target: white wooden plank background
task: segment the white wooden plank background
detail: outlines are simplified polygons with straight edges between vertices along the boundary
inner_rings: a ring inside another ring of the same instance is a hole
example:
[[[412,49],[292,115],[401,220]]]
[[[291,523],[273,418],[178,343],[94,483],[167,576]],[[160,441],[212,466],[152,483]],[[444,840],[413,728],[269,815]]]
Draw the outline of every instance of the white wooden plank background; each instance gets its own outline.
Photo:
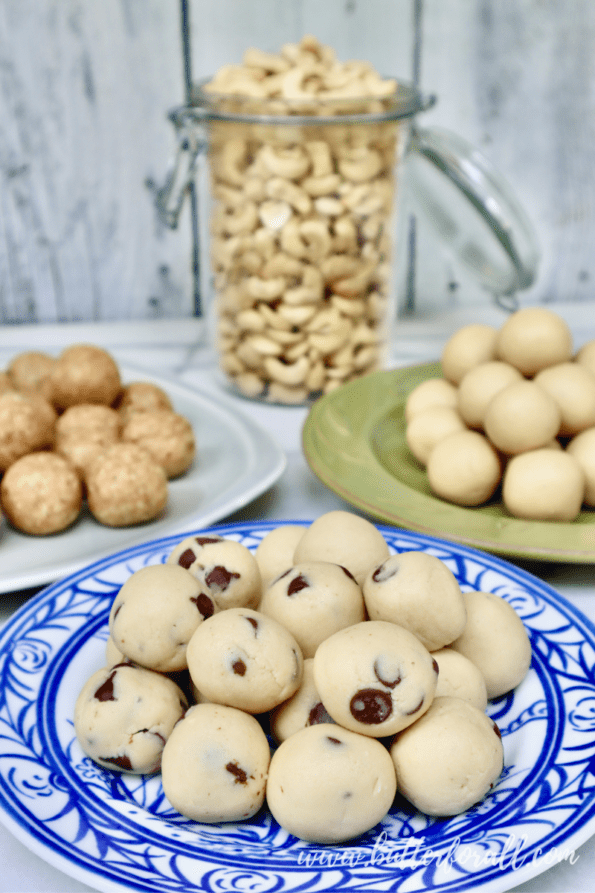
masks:
[[[160,225],[154,207],[154,187],[162,183],[176,143],[166,112],[185,100],[181,0],[0,0],[0,323],[89,319],[181,318],[194,314],[193,239],[188,206],[176,232]],[[590,313],[594,299],[595,187],[595,3],[584,0],[374,0],[188,0],[191,71],[195,79],[210,74],[221,64],[238,60],[249,44],[271,51],[309,31],[334,47],[341,58],[368,58],[379,70],[412,80],[419,64],[420,87],[439,96],[437,107],[423,115],[423,126],[444,125],[477,145],[504,174],[535,224],[543,255],[538,279],[522,301],[584,301]],[[483,302],[489,299],[446,252],[423,221],[416,222],[415,308],[419,309]]]

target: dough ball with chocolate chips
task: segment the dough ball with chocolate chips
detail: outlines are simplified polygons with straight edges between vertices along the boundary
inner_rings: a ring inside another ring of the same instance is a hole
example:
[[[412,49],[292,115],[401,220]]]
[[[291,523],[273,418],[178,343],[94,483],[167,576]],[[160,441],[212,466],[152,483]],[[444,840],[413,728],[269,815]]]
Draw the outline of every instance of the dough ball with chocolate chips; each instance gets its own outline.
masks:
[[[174,681],[158,673],[128,664],[123,664],[98,670],[84,685],[76,701],[74,716],[74,728],[81,747],[90,758],[103,767],[139,774],[159,772],[164,746],[174,727],[187,708],[186,696]]]
[[[136,381],[124,385],[114,406],[120,415],[123,423],[127,422],[131,415],[136,412],[154,410],[174,410],[168,394],[164,390],[154,383],[142,381]]]
[[[361,588],[350,573],[343,567],[327,562],[305,562],[293,566],[264,589],[259,608],[264,614],[273,617],[288,629],[295,636],[305,657],[313,657],[320,643],[338,630],[365,620],[364,600]]]
[[[393,734],[417,720],[429,707],[434,697],[437,682],[438,668],[432,656],[418,638],[409,631],[393,623],[379,620],[368,620],[339,631],[321,643],[314,657],[314,680],[324,706],[335,722],[353,731],[372,737],[381,737]]]
[[[52,445],[53,441],[53,426],[48,415],[41,410],[36,400],[26,394],[13,391],[8,391],[0,396],[0,472],[4,471],[15,461],[25,455]]]
[[[207,533],[186,538],[174,548],[168,558],[168,563],[178,563],[207,586],[212,594],[219,608],[242,607],[257,608],[261,597],[262,583],[259,569],[254,555],[247,547],[237,541]]]
[[[437,697],[425,715],[414,724],[397,735],[389,750],[395,766],[398,787],[401,794],[425,815],[444,816],[460,814],[481,800],[497,782],[503,767],[503,750],[500,732],[493,720],[477,707],[457,697]]]
[[[167,478],[162,468],[148,452],[135,444],[119,442],[106,448],[88,465],[86,473],[87,500],[91,512],[98,521],[108,526],[119,527],[141,523],[154,519],[165,509],[168,497]]]
[[[165,795],[173,807],[184,816],[202,823],[237,822],[250,818],[262,807],[265,797],[265,790],[270,760],[270,748],[263,729],[254,717],[232,707],[204,703],[192,706],[173,730],[165,746],[162,761],[162,782]]]
[[[431,653],[438,664],[439,669],[438,682],[435,697],[447,696],[458,697],[469,702],[481,710],[485,710],[487,706],[487,692],[484,678],[479,668],[464,655],[449,647],[445,647]]]
[[[247,608],[230,608],[214,615],[199,626],[189,642],[187,653],[188,667],[193,684],[210,701],[238,708],[254,714],[269,711],[293,695],[301,683],[303,668],[303,657],[300,647],[291,633],[274,619]]]
[[[298,690],[289,698],[271,711],[270,718],[270,730],[275,741],[279,743],[307,726],[323,723],[334,723],[322,703],[315,684],[313,672],[313,658],[306,658],[304,662],[302,680]]]
[[[332,724],[317,724],[303,729],[282,742],[271,759],[267,784],[267,803],[274,818],[288,832],[304,840],[324,844],[334,844],[349,840],[370,830],[386,816],[393,802],[397,788],[395,770],[387,749],[378,741]]]
[[[56,361],[54,357],[42,351],[31,350],[22,352],[13,357],[7,368],[7,372],[13,386],[17,390],[23,392],[38,392],[47,398],[51,397],[48,381],[51,372]]]
[[[216,606],[209,590],[182,568],[168,563],[143,567],[132,574],[122,586],[113,603],[110,615],[110,635],[117,649],[130,660],[145,667],[163,672],[185,669],[187,665],[186,652],[189,641],[199,626],[216,612]]]
[[[119,395],[121,387],[119,368],[113,357],[105,350],[96,345],[84,344],[74,344],[62,351],[51,370],[48,379],[53,403],[61,410],[78,403],[98,403],[112,405]]]
[[[196,452],[196,443],[192,426],[188,419],[172,410],[158,409],[133,413],[122,428],[121,437],[124,442],[136,443],[147,450],[163,468],[168,478],[175,478],[186,472],[193,462]]]
[[[267,584],[293,565],[293,558],[295,550],[306,528],[300,525],[281,525],[270,530],[262,539],[256,549],[254,554],[260,570],[263,586]]]
[[[82,486],[78,475],[72,465],[62,457],[50,452],[34,452],[23,456],[11,465],[5,473],[0,486],[0,498],[6,516],[15,527],[26,533],[36,535],[50,535],[66,529],[79,517],[82,504]]]

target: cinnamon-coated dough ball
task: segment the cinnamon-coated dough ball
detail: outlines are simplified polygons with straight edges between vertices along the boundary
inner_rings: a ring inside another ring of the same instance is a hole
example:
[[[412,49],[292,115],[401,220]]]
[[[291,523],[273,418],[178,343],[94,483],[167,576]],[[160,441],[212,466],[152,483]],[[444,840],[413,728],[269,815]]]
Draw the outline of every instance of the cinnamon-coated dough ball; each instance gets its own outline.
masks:
[[[74,468],[62,457],[50,452],[32,452],[15,461],[4,474],[0,487],[1,500],[5,514],[14,526],[27,533],[37,535],[48,535],[64,530],[74,522],[80,513],[82,502],[82,489],[80,480]]]
[[[512,606],[502,597],[490,592],[470,591],[464,593],[467,616],[467,623],[462,634],[450,647],[466,656],[481,672],[484,677],[488,698],[492,699],[506,694],[521,683],[527,674],[531,661],[531,644],[526,630],[521,619]]]
[[[517,455],[508,462],[503,478],[502,489],[503,502],[510,513],[517,517],[534,520],[555,521],[573,521],[580,512],[585,492],[585,474],[577,458],[567,451],[547,448],[542,448]]]
[[[172,410],[157,409],[133,413],[122,429],[121,437],[123,441],[137,444],[150,452],[163,468],[168,478],[175,478],[187,471],[195,458],[196,444],[192,426],[188,419]]]
[[[561,413],[560,436],[572,436],[587,428],[595,425],[595,373],[585,366],[573,361],[570,361],[545,368],[535,376],[534,381],[551,395],[557,404]]]
[[[458,401],[457,394],[457,388],[451,383],[442,378],[432,378],[424,381],[414,387],[407,397],[405,404],[404,414],[406,422],[409,423],[415,414],[434,406],[447,406],[456,410]]]
[[[157,385],[150,382],[136,381],[124,385],[114,406],[120,414],[123,422],[127,421],[133,412],[163,409],[173,410],[173,406],[167,393]]]
[[[485,710],[487,706],[487,692],[485,680],[479,668],[463,654],[449,647],[431,652],[439,667],[438,680],[435,697],[449,696],[462,698],[481,710]]]
[[[22,352],[15,356],[8,365],[7,372],[14,388],[20,391],[26,392],[33,391],[41,393],[49,398],[48,378],[55,363],[55,358],[42,351],[31,350]]]
[[[51,445],[53,440],[53,426],[48,424],[48,418],[39,411],[39,407],[33,398],[26,394],[13,391],[9,391],[0,396],[0,472],[6,470],[14,461],[27,454]]]
[[[93,515],[100,523],[115,527],[126,526],[152,520],[164,510],[168,500],[167,478],[162,468],[147,451],[133,443],[116,443],[104,450],[91,464],[87,470],[86,480],[88,505]]]
[[[439,442],[431,452],[427,466],[428,481],[433,492],[442,499],[464,506],[476,506],[486,502],[495,493],[501,478],[501,462],[497,452],[487,438],[477,431],[468,430],[450,435]]]
[[[84,344],[75,344],[67,348],[60,354],[52,368],[48,379],[54,404],[61,410],[78,403],[98,403],[110,405],[114,402],[120,393],[121,385],[119,369],[113,357],[105,350],[96,345]]]
[[[362,517],[347,511],[335,510],[321,515],[306,529],[297,546],[294,555],[294,564],[310,561],[325,561],[341,565],[349,570],[360,585],[369,569],[384,560],[389,554],[388,546],[382,535],[373,523]]]
[[[495,348],[498,331],[495,327],[480,323],[473,323],[462,327],[449,338],[442,351],[441,362],[443,373],[446,379],[456,385],[460,383],[465,374],[476,365],[495,359]]]
[[[582,365],[586,366],[589,369],[595,374],[595,338],[586,343],[581,347],[576,355],[576,361]]]
[[[420,464],[425,466],[432,450],[440,440],[452,433],[466,429],[465,423],[458,412],[453,408],[446,406],[434,406],[415,414],[407,425],[405,433],[406,441],[410,451]]]
[[[9,392],[14,392],[15,388],[7,372],[3,371],[5,372],[0,372],[0,395]]]
[[[573,354],[573,343],[572,334],[568,325],[559,315],[544,307],[526,307],[514,312],[500,328],[496,343],[496,353],[498,357],[516,367],[526,376],[532,376],[545,367],[570,360]]]
[[[120,431],[120,417],[116,410],[103,404],[89,404],[84,403],[74,405],[65,410],[58,418],[54,428],[55,436],[54,449],[72,463],[83,480],[86,478],[87,471],[93,461],[109,446],[118,442]]]
[[[575,436],[567,445],[567,452],[577,460],[582,469],[585,476],[585,490],[583,500],[584,504],[591,507],[595,507],[595,427],[586,430]]]
[[[519,370],[507,363],[495,359],[478,365],[465,374],[459,385],[458,394],[458,410],[461,417],[469,427],[479,429],[483,428],[485,413],[490,400],[505,387],[515,382],[522,381],[523,377]]]
[[[532,380],[524,380],[509,385],[496,394],[487,406],[484,419],[484,430],[491,442],[505,454],[512,455],[546,446],[549,442],[557,437],[561,422],[561,412],[558,405],[552,396]]]
[[[293,566],[293,558],[296,547],[304,532],[305,527],[296,525],[282,525],[272,529],[262,539],[256,549],[254,555],[260,570],[263,586],[267,585],[280,574]]]

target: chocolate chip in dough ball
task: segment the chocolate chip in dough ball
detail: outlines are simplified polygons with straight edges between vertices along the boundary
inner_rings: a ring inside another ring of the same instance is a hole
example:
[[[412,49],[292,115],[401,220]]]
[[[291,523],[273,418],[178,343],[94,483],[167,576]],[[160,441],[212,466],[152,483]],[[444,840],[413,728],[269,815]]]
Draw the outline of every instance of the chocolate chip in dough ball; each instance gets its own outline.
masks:
[[[452,434],[440,441],[431,452],[427,465],[428,480],[433,493],[443,499],[462,506],[476,506],[487,502],[494,494],[500,482],[502,469],[499,455],[487,438],[479,432],[469,430]]]
[[[6,470],[14,461],[27,454],[44,448],[51,445],[53,441],[53,427],[48,424],[48,417],[40,410],[35,400],[28,395],[14,391],[10,391],[0,396],[0,472]]]
[[[545,446],[558,435],[561,422],[561,412],[553,397],[532,380],[524,380],[509,385],[496,394],[487,406],[484,419],[484,429],[487,436],[496,448],[509,455],[513,455]]]
[[[476,366],[467,373],[460,382],[458,392],[458,411],[465,423],[471,428],[482,429],[487,406],[493,397],[505,387],[513,383],[523,380],[523,376],[515,367],[501,361],[494,360]]]
[[[466,430],[466,425],[461,416],[456,410],[446,406],[434,406],[415,414],[406,426],[405,437],[410,451],[421,465],[426,466],[430,454],[436,444],[450,434]]]
[[[162,468],[148,452],[134,444],[116,443],[102,451],[88,466],[85,480],[89,509],[99,522],[108,526],[119,527],[142,523],[154,519],[165,509],[168,497],[167,478]]]
[[[122,586],[112,605],[109,623],[111,637],[115,645],[127,658],[140,665],[162,672],[169,672],[187,668],[186,650],[191,637],[204,620],[212,616],[216,611],[214,600],[209,592],[198,581],[182,568],[169,564],[146,566],[133,573]]]
[[[407,630],[391,622],[376,620],[368,620],[337,632],[321,643],[314,657],[314,680],[324,706],[335,722],[353,731],[373,737],[381,737],[393,734],[413,722],[427,710],[434,696],[437,679],[437,667],[430,654],[417,637]]]
[[[293,695],[301,683],[303,668],[303,657],[300,647],[291,633],[274,619],[247,608],[229,608],[213,615],[198,627],[190,640],[187,651],[188,668],[193,683],[208,700],[234,707],[256,714],[269,711]]]
[[[113,357],[105,350],[97,346],[88,344],[75,344],[67,348],[59,355],[49,375],[49,382],[53,403],[61,410],[78,403],[98,403],[110,405],[116,400],[120,392],[121,384],[119,369]]]
[[[325,561],[337,564],[348,569],[361,586],[368,569],[388,557],[389,549],[380,531],[369,521],[348,511],[336,510],[321,515],[306,529],[295,550],[294,559],[295,564],[310,561]]]
[[[114,405],[124,424],[132,414],[139,411],[158,410],[174,410],[168,394],[160,387],[152,382],[136,381],[124,385]]]
[[[48,384],[48,379],[55,362],[55,358],[45,352],[32,350],[22,352],[13,358],[9,364],[7,371],[13,386],[17,390],[23,392],[35,392],[40,393],[47,398],[51,398],[51,393]]]
[[[442,351],[441,362],[444,377],[453,384],[458,385],[466,373],[475,366],[495,359],[495,348],[498,331],[495,327],[480,323],[471,323],[457,330],[447,341]]]
[[[458,399],[456,386],[442,378],[430,378],[415,386],[406,398],[404,412],[405,421],[409,423],[416,414],[426,410],[431,407],[445,406],[456,410]]]
[[[386,748],[380,742],[332,724],[318,724],[303,729],[282,742],[272,756],[267,783],[267,803],[274,818],[285,830],[301,839],[316,843],[331,844],[344,842],[367,832],[385,817],[393,802],[397,787],[394,765]]]
[[[254,555],[260,570],[263,586],[266,585],[280,574],[292,566],[294,553],[298,543],[305,529],[302,525],[282,525],[272,529],[262,538],[255,551]]]
[[[541,371],[535,376],[534,381],[551,395],[557,404],[561,413],[561,419],[559,435],[563,437],[573,436],[583,430],[595,425],[595,374],[585,366],[573,361],[551,366]]]
[[[573,343],[572,334],[568,325],[559,315],[544,307],[526,307],[516,311],[506,320],[499,330],[496,345],[496,353],[498,358],[514,366],[526,376],[532,376],[545,367],[570,360],[573,354]]]
[[[575,358],[578,363],[586,367],[595,374],[595,338],[582,346],[577,353]]]
[[[298,689],[291,697],[272,710],[270,716],[270,730],[275,741],[279,743],[298,731],[308,726],[323,723],[333,723],[332,719],[324,707],[314,681],[313,668],[313,658],[305,658],[303,668],[302,680]]]
[[[510,513],[516,517],[532,520],[555,521],[574,521],[580,512],[585,492],[585,475],[578,459],[567,451],[557,449],[543,448],[520,454],[509,460],[504,473],[502,485],[503,502]]]
[[[412,726],[397,735],[389,750],[395,766],[399,792],[425,815],[444,816],[460,814],[479,802],[493,787],[502,773],[504,756],[500,731],[494,721],[482,711],[468,702],[456,697],[438,697],[424,716]]]
[[[485,710],[487,706],[487,692],[485,680],[479,668],[474,664],[463,654],[448,647],[431,652],[438,665],[439,669],[435,698],[445,696],[458,697],[469,702],[479,709]]]
[[[188,470],[192,464],[196,451],[196,442],[192,426],[188,419],[172,410],[159,409],[133,413],[122,428],[121,437],[123,441],[135,443],[149,451],[163,468],[168,478],[178,477]]]
[[[265,734],[257,719],[237,709],[222,705],[202,703],[192,706],[173,730],[164,748],[162,759],[162,782],[165,795],[173,807],[183,815],[200,823],[238,822],[252,817],[263,806],[270,759],[270,748]]]
[[[531,661],[531,644],[523,623],[513,607],[503,598],[494,593],[477,591],[464,592],[467,615],[467,623],[462,634],[450,647],[466,656],[481,672],[486,683],[487,695],[489,699],[497,698],[509,692],[521,683],[527,674]]]
[[[100,669],[84,685],[76,701],[74,717],[74,726],[79,743],[87,755],[103,767],[139,774],[159,772],[164,746],[175,725],[181,718],[187,708],[186,696],[174,681],[158,673],[128,664]]]
[[[583,498],[584,504],[590,507],[595,507],[595,427],[586,430],[575,436],[568,444],[566,450],[570,454],[577,460],[583,471],[585,478],[585,490]]]
[[[76,470],[62,457],[50,452],[34,452],[22,457],[12,464],[4,474],[0,487],[0,495],[5,515],[15,527],[24,532],[35,535],[50,535],[66,529],[79,517],[82,504],[82,486]]]
[[[455,576],[443,561],[430,553],[419,551],[411,551],[393,555],[368,573],[363,585],[363,592],[368,615],[371,620],[384,620],[400,625],[416,635],[430,652],[446,646],[460,635],[465,625],[466,615],[463,596]]]
[[[361,588],[349,571],[339,565],[319,561],[296,564],[284,572],[267,587],[263,589],[259,610],[277,620],[294,635],[305,657],[313,657],[320,643],[338,630],[365,620],[364,600]]]
[[[254,555],[245,545],[234,540],[208,533],[204,535],[190,536],[181,541],[172,551],[168,557],[168,563],[179,564],[207,586],[212,594],[219,608],[244,607],[257,608],[261,599],[262,583],[259,568]]]

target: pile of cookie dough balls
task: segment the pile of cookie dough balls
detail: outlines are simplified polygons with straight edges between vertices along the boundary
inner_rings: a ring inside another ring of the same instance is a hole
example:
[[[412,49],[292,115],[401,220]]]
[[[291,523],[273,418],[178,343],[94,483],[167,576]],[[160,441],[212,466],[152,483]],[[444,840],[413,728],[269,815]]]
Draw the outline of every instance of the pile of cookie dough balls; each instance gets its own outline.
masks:
[[[301,404],[383,365],[393,301],[389,298],[395,197],[395,162],[401,147],[401,124],[395,120],[365,121],[367,115],[386,113],[395,103],[397,83],[379,76],[366,61],[339,62],[331,48],[306,35],[299,43],[285,44],[277,54],[248,48],[241,64],[224,66],[202,90],[200,101],[208,109],[233,115],[233,122],[209,120],[209,157],[213,210],[210,223],[210,248],[216,307],[216,335],[220,367],[232,386],[245,396],[283,404]],[[287,116],[309,116],[313,123],[287,122]],[[267,116],[284,116],[284,123],[266,122]],[[261,118],[257,124],[248,121],[250,114]]]
[[[392,554],[381,532],[371,522],[350,512],[332,511],[307,526],[283,525],[271,529],[254,549],[210,531],[182,539],[161,564],[142,567],[125,580],[111,607],[105,664],[83,687],[75,707],[75,731],[83,751],[103,767],[136,773],[161,772],[164,793],[174,810],[199,823],[240,822],[267,806],[274,819],[289,833],[310,842],[333,844],[348,841],[373,829],[390,811],[398,791],[427,815],[449,816],[471,808],[491,790],[502,772],[504,755],[500,731],[486,712],[489,700],[507,694],[524,680],[531,662],[531,644],[520,617],[505,599],[489,592],[462,591],[451,569],[437,557],[421,550]]]
[[[167,506],[169,480],[187,472],[196,455],[196,440],[190,421],[175,411],[167,392],[146,380],[123,384],[117,363],[107,350],[92,344],[72,344],[56,356],[35,350],[18,353],[0,377],[0,504],[7,519],[18,531],[43,537],[66,530],[77,521],[86,502],[94,519],[105,526],[120,527],[143,523],[159,516]]]
[[[573,522],[584,508],[595,508],[595,341],[587,342],[576,352],[570,328],[558,314],[545,307],[527,307],[512,313],[500,328],[483,324],[468,324],[454,333],[444,346],[441,361],[443,377],[425,380],[411,391],[405,403],[406,442],[415,459],[425,467],[431,492],[445,500],[468,507],[483,505],[500,492],[504,507],[514,517],[531,520]]]

